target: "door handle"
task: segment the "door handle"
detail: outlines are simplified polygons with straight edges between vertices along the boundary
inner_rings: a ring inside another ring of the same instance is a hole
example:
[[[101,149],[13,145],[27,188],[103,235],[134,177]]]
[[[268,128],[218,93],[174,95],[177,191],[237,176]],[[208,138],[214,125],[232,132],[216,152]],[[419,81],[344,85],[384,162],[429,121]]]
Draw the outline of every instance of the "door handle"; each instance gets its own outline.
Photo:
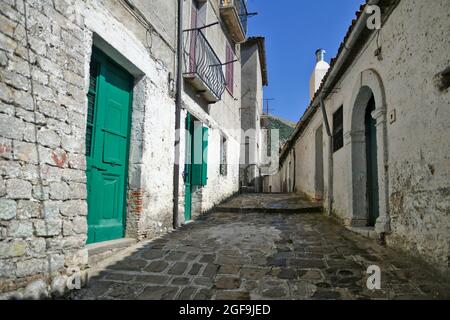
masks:
[[[93,166],[91,167],[99,171],[104,172],[108,170],[95,166]]]

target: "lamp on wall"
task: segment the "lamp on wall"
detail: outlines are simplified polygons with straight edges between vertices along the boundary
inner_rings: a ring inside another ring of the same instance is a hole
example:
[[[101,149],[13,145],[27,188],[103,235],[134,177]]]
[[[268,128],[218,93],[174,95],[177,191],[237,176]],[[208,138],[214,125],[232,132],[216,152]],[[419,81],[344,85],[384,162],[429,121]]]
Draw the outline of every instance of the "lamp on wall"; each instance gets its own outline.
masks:
[[[174,80],[173,76],[171,72],[169,72],[168,79],[168,88],[170,93],[173,94],[175,93],[175,78]]]

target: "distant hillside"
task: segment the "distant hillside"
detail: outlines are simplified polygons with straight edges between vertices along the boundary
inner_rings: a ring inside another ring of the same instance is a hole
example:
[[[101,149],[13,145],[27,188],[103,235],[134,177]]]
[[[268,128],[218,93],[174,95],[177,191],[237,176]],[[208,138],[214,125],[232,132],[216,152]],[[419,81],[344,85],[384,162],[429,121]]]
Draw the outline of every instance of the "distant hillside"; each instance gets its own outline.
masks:
[[[296,123],[294,122],[283,119],[270,114],[268,115],[264,114],[261,119],[262,121],[262,128],[265,129],[279,129],[280,131],[280,145],[281,145],[287,141],[294,130]]]

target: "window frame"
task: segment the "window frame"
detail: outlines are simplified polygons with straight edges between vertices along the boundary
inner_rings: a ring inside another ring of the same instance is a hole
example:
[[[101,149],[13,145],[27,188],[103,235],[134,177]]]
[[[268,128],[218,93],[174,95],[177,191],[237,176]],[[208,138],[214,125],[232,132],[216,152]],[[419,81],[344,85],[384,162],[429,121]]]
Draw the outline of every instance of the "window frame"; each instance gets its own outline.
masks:
[[[228,156],[228,150],[227,146],[228,140],[225,136],[221,135],[220,146],[220,162],[219,171],[221,176],[227,176],[228,174],[228,162],[227,164]]]
[[[229,95],[234,96],[234,61],[235,51],[235,50],[232,45],[228,42],[226,42],[226,56],[225,75],[226,87],[227,91],[231,94]]]

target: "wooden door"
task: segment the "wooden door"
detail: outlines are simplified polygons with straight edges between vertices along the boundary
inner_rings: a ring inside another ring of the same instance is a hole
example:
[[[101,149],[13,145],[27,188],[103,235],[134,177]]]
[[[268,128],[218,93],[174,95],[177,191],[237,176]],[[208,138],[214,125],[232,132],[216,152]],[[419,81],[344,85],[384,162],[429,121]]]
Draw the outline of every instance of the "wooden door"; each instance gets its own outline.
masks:
[[[125,222],[129,143],[133,77],[111,60],[101,51],[94,49],[91,65],[90,86],[88,97],[88,115],[86,141],[88,201],[88,243],[92,243],[121,238],[124,236]]]

